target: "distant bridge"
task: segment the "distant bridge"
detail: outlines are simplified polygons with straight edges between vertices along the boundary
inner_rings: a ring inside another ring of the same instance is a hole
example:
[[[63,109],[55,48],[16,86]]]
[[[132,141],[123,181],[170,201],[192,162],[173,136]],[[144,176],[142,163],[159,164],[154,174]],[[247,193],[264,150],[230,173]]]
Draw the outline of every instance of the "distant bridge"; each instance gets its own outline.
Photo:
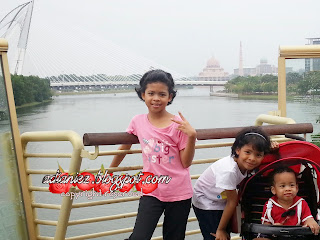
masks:
[[[50,84],[51,88],[56,90],[63,89],[67,89],[88,88],[100,88],[121,87],[126,87],[124,86],[131,87],[137,86],[139,85],[139,81],[75,81],[73,82],[68,81],[64,82],[51,82]],[[188,80],[179,81],[179,80],[174,83],[178,86],[223,86],[228,82],[226,81],[204,81]]]

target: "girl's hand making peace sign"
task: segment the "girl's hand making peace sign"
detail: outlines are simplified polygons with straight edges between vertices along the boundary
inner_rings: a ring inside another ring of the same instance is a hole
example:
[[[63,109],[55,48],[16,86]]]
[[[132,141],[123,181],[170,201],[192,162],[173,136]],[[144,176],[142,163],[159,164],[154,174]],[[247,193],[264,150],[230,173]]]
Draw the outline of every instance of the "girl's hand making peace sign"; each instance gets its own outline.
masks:
[[[171,120],[176,123],[180,125],[178,127],[177,129],[185,133],[188,137],[195,138],[196,138],[196,132],[195,130],[185,118],[182,114],[181,112],[178,112],[180,117],[182,120],[183,121],[179,121],[172,118]]]

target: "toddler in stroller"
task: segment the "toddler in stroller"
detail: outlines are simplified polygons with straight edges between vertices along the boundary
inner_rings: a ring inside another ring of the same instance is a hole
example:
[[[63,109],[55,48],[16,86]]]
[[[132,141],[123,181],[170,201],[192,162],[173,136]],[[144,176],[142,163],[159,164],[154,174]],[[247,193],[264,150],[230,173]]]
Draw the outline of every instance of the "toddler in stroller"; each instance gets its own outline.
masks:
[[[241,185],[239,193],[242,216],[241,234],[243,238],[250,240],[258,237],[283,239],[284,238],[307,238],[309,239],[318,238],[315,234],[319,233],[319,227],[313,219],[318,220],[319,198],[320,172],[320,149],[311,143],[299,141],[294,141],[280,144],[278,153],[269,154],[264,158],[263,162],[257,170],[255,174],[245,180]],[[289,206],[284,206],[288,211],[283,210],[278,201],[273,201],[278,197],[272,197],[272,194],[281,195],[280,188],[275,188],[274,182],[270,188],[270,181],[269,175],[272,172],[277,181],[279,176],[287,175],[287,177],[291,178],[290,183],[297,179],[298,187],[293,186],[293,195],[284,197],[291,198],[292,202]],[[300,213],[300,209],[297,205],[302,206],[303,212],[309,204],[310,209],[309,214]],[[287,174],[279,174],[279,171],[283,173],[284,169],[289,169]],[[303,227],[304,224],[309,227]],[[301,198],[305,199],[305,203]],[[297,177],[293,174],[295,172]],[[279,212],[274,216],[277,211]]]

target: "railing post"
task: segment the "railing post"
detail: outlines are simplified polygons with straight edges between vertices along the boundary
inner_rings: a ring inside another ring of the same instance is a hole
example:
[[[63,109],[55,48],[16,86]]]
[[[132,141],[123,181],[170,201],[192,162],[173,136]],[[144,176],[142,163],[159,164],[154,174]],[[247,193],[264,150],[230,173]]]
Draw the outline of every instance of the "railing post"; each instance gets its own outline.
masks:
[[[82,160],[81,153],[84,148],[82,140],[80,136],[76,132],[72,131],[44,131],[42,132],[26,132],[21,135],[21,140],[23,148],[25,149],[28,142],[51,141],[68,141],[72,144],[73,148],[69,169],[69,173],[75,173],[80,171],[81,164]],[[63,197],[59,215],[58,222],[56,230],[54,240],[61,240],[65,239],[67,229],[73,201],[70,196]],[[72,187],[70,191],[75,191]]]
[[[286,75],[285,62],[285,58],[283,57],[279,57],[278,60],[278,109],[280,112],[280,116],[282,117],[286,117]]]
[[[71,199],[71,196],[64,196],[62,202],[60,211],[58,219],[58,223],[54,239],[57,240],[61,240],[65,239],[65,237],[68,225],[70,215],[72,207],[73,199]],[[81,164],[82,160],[81,153],[84,148],[83,145],[81,137],[76,133],[74,132],[69,132],[71,133],[67,136],[71,138],[69,140],[73,146],[73,150],[69,169],[69,173],[75,173],[80,171]],[[75,191],[75,189],[71,188],[70,192]]]
[[[294,124],[296,123],[293,119],[289,118],[276,116],[264,114],[260,114],[256,119],[255,124],[255,126],[262,126],[264,122],[265,123],[278,125],[276,124]]]
[[[23,159],[22,144],[21,146],[20,132],[18,126],[17,116],[15,106],[10,72],[9,69],[7,53],[8,48],[8,44],[7,40],[0,38],[0,71],[2,70],[1,74],[3,74],[5,88],[7,99],[11,128],[14,147],[18,168],[19,175],[22,194],[24,209],[26,218],[26,222],[28,231],[28,236],[24,236],[27,239],[35,240],[38,234],[35,228],[33,211],[31,205],[31,201],[27,181],[27,176],[25,170],[25,165]]]

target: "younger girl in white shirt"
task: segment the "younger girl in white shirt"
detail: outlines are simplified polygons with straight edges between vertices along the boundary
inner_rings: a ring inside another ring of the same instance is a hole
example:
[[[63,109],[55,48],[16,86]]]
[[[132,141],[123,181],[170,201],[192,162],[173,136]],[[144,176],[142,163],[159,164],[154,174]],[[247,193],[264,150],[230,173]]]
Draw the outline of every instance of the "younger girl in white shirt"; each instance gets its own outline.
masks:
[[[204,240],[214,239],[221,240],[225,240],[230,238],[227,226],[235,210],[238,200],[236,187],[246,176],[248,171],[250,172],[261,164],[265,154],[269,152],[271,147],[271,143],[267,134],[258,127],[250,127],[244,129],[238,134],[232,147],[231,155],[223,158],[215,162],[205,170],[196,182],[194,186],[194,194],[192,199],[192,203]],[[273,147],[277,147],[278,143],[274,143]]]

